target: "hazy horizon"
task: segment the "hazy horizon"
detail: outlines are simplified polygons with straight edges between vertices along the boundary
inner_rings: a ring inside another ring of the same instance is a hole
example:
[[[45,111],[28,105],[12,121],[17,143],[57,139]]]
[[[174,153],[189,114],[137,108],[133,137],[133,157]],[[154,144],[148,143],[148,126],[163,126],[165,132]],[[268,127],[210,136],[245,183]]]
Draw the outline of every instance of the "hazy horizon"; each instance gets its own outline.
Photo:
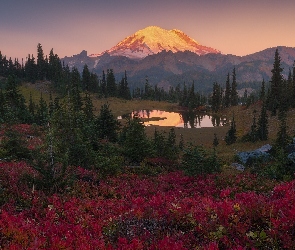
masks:
[[[202,1],[198,0],[185,0],[181,1],[173,0],[160,2],[156,0],[146,1],[127,0],[123,1],[113,0],[103,2],[88,0],[83,1],[71,0],[56,1],[11,0],[0,3],[1,12],[0,19],[0,31],[2,35],[0,45],[0,52],[8,57],[25,59],[29,53],[36,55],[37,44],[41,43],[45,56],[53,48],[55,53],[62,57],[78,54],[84,49],[90,54],[100,53],[111,48],[126,37],[145,27],[154,25],[167,29],[179,29],[201,44],[219,50],[223,54],[232,54],[240,56],[254,53],[270,47],[282,46],[295,47],[295,37],[292,31],[292,27],[295,22],[295,1],[289,0],[276,1],[270,0],[251,0],[245,1],[225,0],[221,1],[217,0]]]

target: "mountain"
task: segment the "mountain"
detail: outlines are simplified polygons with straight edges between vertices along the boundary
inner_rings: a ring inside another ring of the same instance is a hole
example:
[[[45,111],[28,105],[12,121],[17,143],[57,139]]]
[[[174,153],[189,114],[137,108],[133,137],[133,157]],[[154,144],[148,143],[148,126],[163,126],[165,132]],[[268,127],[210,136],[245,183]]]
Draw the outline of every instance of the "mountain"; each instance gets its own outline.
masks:
[[[132,35],[127,37],[109,50],[108,50],[103,53],[107,53],[112,56],[125,56],[129,58],[136,59],[141,59],[147,56],[151,55],[156,54],[163,51],[172,51],[173,53],[181,51],[190,51],[198,55],[202,55],[210,53],[221,53],[218,50],[208,47],[201,45],[193,39],[181,31],[176,29],[168,30],[155,26],[151,26],[138,31]],[[89,57],[97,57],[103,54],[93,54]]]
[[[283,75],[287,78],[289,71],[292,67],[295,60],[295,48],[281,46],[267,49],[245,56],[225,55],[214,49],[199,44],[179,30],[172,30],[168,31],[160,28],[152,26],[139,31],[133,35],[125,39],[109,50],[99,55],[92,55],[88,56],[86,51],[82,51],[80,54],[61,59],[71,67],[76,66],[81,73],[85,64],[87,64],[90,70],[101,76],[103,70],[112,69],[118,82],[124,74],[125,70],[127,71],[129,85],[131,88],[144,86],[147,78],[150,84],[158,86],[168,90],[170,86],[175,86],[184,82],[190,84],[194,81],[196,91],[211,92],[213,83],[216,82],[225,85],[227,73],[231,73],[235,66],[237,76],[238,88],[259,88],[263,78],[267,83],[270,79],[273,65],[275,50],[278,49],[280,54],[282,67],[284,68]]]

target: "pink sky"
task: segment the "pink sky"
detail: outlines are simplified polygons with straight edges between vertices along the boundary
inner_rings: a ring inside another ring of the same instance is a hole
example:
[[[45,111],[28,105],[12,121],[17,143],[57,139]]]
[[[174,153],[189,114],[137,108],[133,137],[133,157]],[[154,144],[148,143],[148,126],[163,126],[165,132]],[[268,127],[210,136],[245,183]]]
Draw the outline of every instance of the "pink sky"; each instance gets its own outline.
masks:
[[[179,29],[203,45],[218,49],[224,54],[247,55],[270,47],[281,46],[295,47],[295,36],[293,31],[295,20],[295,0],[202,0],[169,0],[165,1],[151,0],[147,1],[135,0],[111,0],[105,1],[83,0],[53,0],[49,1],[19,0],[1,1],[0,30],[1,35],[0,44],[0,51],[9,57],[25,58],[30,53],[36,55],[37,44],[41,42],[45,54],[48,54],[51,48],[61,57],[77,54],[86,49],[88,54],[99,53],[112,47],[126,37],[145,27],[153,25],[159,26],[165,29]]]

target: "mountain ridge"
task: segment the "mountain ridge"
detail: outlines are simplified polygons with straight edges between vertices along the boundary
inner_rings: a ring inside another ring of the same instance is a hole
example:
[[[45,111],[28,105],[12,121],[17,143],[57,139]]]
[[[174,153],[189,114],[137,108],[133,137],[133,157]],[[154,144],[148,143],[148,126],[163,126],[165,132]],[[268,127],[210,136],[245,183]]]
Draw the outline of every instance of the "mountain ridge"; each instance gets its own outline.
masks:
[[[156,26],[150,26],[133,34],[120,42],[109,50],[95,56],[93,55],[88,56],[87,51],[83,50],[80,54],[61,59],[71,67],[77,67],[81,73],[86,63],[91,71],[101,75],[103,70],[112,69],[117,79],[121,79],[126,69],[128,76],[128,81],[131,88],[144,86],[147,78],[151,85],[157,85],[163,87],[168,90],[170,86],[176,86],[177,84],[185,82],[190,84],[194,81],[196,86],[195,89],[199,91],[211,91],[214,82],[225,84],[227,74],[232,72],[233,68],[236,68],[238,87],[243,87],[255,84],[259,86],[263,79],[269,82],[274,58],[275,50],[278,49],[280,54],[284,76],[287,77],[288,73],[288,69],[292,66],[295,60],[295,48],[282,46],[267,48],[264,50],[243,56],[238,56],[230,54],[226,55],[217,50],[201,45],[181,31],[176,29],[170,30],[165,30]],[[150,43],[153,39],[156,41],[158,35],[163,37],[160,38],[161,41],[177,37],[182,37],[178,42],[157,44],[157,42]],[[172,44],[176,44],[180,41],[186,44],[184,47],[173,48]],[[190,51],[184,48],[189,48],[191,42],[192,48],[199,48],[203,53],[198,53],[194,50]],[[166,45],[173,49],[167,50]],[[212,49],[213,53],[208,53]],[[149,34],[153,34],[148,38]]]

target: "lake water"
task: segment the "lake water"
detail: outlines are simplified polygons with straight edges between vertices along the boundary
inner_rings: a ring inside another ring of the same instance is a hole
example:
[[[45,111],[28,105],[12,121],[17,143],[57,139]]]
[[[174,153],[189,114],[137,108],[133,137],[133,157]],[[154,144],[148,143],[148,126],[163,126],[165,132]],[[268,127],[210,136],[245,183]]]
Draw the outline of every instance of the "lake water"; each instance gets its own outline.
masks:
[[[212,116],[205,114],[207,113],[193,112],[184,111],[178,112],[170,112],[158,110],[141,110],[139,111],[135,111],[129,114],[123,115],[122,117],[118,117],[118,119],[123,119],[127,117],[133,117],[136,113],[143,121],[145,126],[150,126],[154,125],[159,126],[170,126],[186,128],[196,128],[209,127],[222,126],[226,124],[226,117]]]

